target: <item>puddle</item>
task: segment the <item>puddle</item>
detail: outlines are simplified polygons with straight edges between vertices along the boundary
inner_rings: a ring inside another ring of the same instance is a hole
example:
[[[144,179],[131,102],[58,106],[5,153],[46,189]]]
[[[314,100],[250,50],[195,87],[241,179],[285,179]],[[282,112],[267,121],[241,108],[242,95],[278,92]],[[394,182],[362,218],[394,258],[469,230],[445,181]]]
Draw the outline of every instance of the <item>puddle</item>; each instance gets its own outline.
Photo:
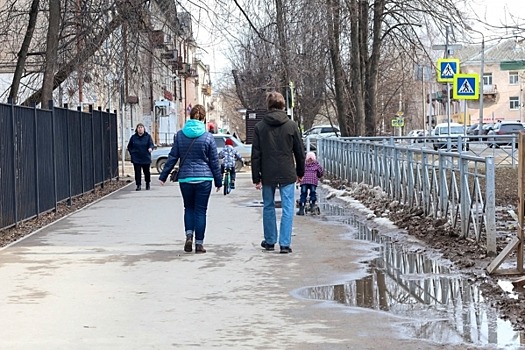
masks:
[[[477,345],[491,345],[511,349],[525,349],[525,333],[513,331],[510,322],[498,318],[496,310],[486,303],[479,288],[467,279],[459,275],[437,261],[417,252],[410,251],[402,245],[359,222],[351,212],[331,205],[322,204],[322,212],[355,228],[352,238],[376,243],[379,256],[369,263],[369,273],[367,277],[342,284],[311,287],[298,291],[298,295],[304,298],[333,301],[349,306],[366,308],[383,311],[414,320],[404,324],[410,332],[409,336],[446,344],[466,342]]]

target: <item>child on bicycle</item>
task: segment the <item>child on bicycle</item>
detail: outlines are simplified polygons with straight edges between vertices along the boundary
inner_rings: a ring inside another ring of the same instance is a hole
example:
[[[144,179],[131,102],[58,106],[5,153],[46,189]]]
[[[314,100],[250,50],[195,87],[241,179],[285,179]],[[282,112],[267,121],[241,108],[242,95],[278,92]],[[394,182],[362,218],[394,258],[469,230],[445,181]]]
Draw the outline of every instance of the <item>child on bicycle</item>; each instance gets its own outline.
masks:
[[[235,166],[236,160],[243,161],[243,159],[237,150],[233,146],[233,141],[228,137],[225,142],[225,146],[219,153],[219,159],[223,159],[221,166],[221,174],[224,174],[226,168],[230,171],[231,184],[230,188],[233,189],[235,188],[235,181],[236,175]]]
[[[324,172],[323,168],[316,159],[315,153],[311,152],[306,153],[305,166],[305,171],[304,176],[300,182],[300,186],[301,190],[299,204],[299,211],[295,214],[300,215],[305,215],[305,206],[307,197],[309,192],[310,205],[310,209],[312,212],[317,200],[316,189],[318,184],[318,180],[322,177]]]

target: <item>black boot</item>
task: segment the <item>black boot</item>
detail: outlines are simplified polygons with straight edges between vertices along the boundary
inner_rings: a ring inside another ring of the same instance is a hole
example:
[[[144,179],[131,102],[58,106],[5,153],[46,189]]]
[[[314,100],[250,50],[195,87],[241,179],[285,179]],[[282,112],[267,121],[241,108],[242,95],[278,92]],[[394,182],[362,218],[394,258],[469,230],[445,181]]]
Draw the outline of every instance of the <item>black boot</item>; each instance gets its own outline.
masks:
[[[146,190],[150,190],[150,183],[148,183],[150,182],[146,183]]]
[[[305,210],[304,212],[305,207],[303,203],[300,203],[299,210],[296,214],[302,216],[306,215],[305,214]]]
[[[137,185],[136,187],[136,191],[141,191],[141,185]]]

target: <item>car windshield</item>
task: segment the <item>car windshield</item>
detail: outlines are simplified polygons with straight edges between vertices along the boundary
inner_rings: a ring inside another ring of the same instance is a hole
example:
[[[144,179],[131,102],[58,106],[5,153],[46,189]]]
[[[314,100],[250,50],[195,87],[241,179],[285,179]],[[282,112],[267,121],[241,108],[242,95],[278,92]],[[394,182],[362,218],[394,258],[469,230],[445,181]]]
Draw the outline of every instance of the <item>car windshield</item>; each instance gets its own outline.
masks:
[[[450,126],[450,134],[463,134],[463,127],[461,126]],[[446,127],[441,127],[439,133],[443,135],[444,134],[448,134],[448,126],[444,126]]]

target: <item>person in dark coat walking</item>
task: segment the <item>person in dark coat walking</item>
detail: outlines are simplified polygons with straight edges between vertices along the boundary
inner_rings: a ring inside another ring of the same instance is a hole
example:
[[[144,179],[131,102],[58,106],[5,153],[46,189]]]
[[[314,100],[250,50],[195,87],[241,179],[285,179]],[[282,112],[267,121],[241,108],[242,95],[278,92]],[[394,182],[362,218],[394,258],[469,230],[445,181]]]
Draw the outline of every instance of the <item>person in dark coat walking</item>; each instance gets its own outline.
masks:
[[[141,173],[143,171],[146,185],[146,190],[150,190],[151,172],[150,174],[151,160],[151,153],[154,147],[154,145],[151,137],[145,130],[145,126],[141,123],[136,125],[135,134],[131,136],[127,148],[130,154],[132,163],[134,167],[135,180],[136,184],[136,192],[141,190]]]
[[[260,243],[265,250],[274,250],[275,243],[279,242],[280,248],[280,253],[292,253],[291,241],[295,204],[295,183],[301,181],[305,171],[305,158],[303,142],[297,124],[289,118],[283,110],[285,106],[284,96],[277,92],[270,92],[267,97],[268,111],[260,122],[255,125],[252,146],[251,160],[252,180],[257,189],[262,189],[263,205],[263,222],[264,240]],[[280,193],[282,212],[279,232],[277,228],[277,222],[275,208],[275,192],[278,187]]]
[[[195,105],[190,112],[190,118],[176,135],[167,161],[159,179],[163,186],[176,163],[180,158],[178,180],[184,204],[184,223],[186,239],[184,247],[184,252],[192,252],[194,235],[195,233],[195,253],[206,253],[203,244],[205,234],[207,209],[213,181],[218,192],[222,185],[222,180],[216,143],[212,134],[206,131],[205,119],[206,113],[203,105]]]

